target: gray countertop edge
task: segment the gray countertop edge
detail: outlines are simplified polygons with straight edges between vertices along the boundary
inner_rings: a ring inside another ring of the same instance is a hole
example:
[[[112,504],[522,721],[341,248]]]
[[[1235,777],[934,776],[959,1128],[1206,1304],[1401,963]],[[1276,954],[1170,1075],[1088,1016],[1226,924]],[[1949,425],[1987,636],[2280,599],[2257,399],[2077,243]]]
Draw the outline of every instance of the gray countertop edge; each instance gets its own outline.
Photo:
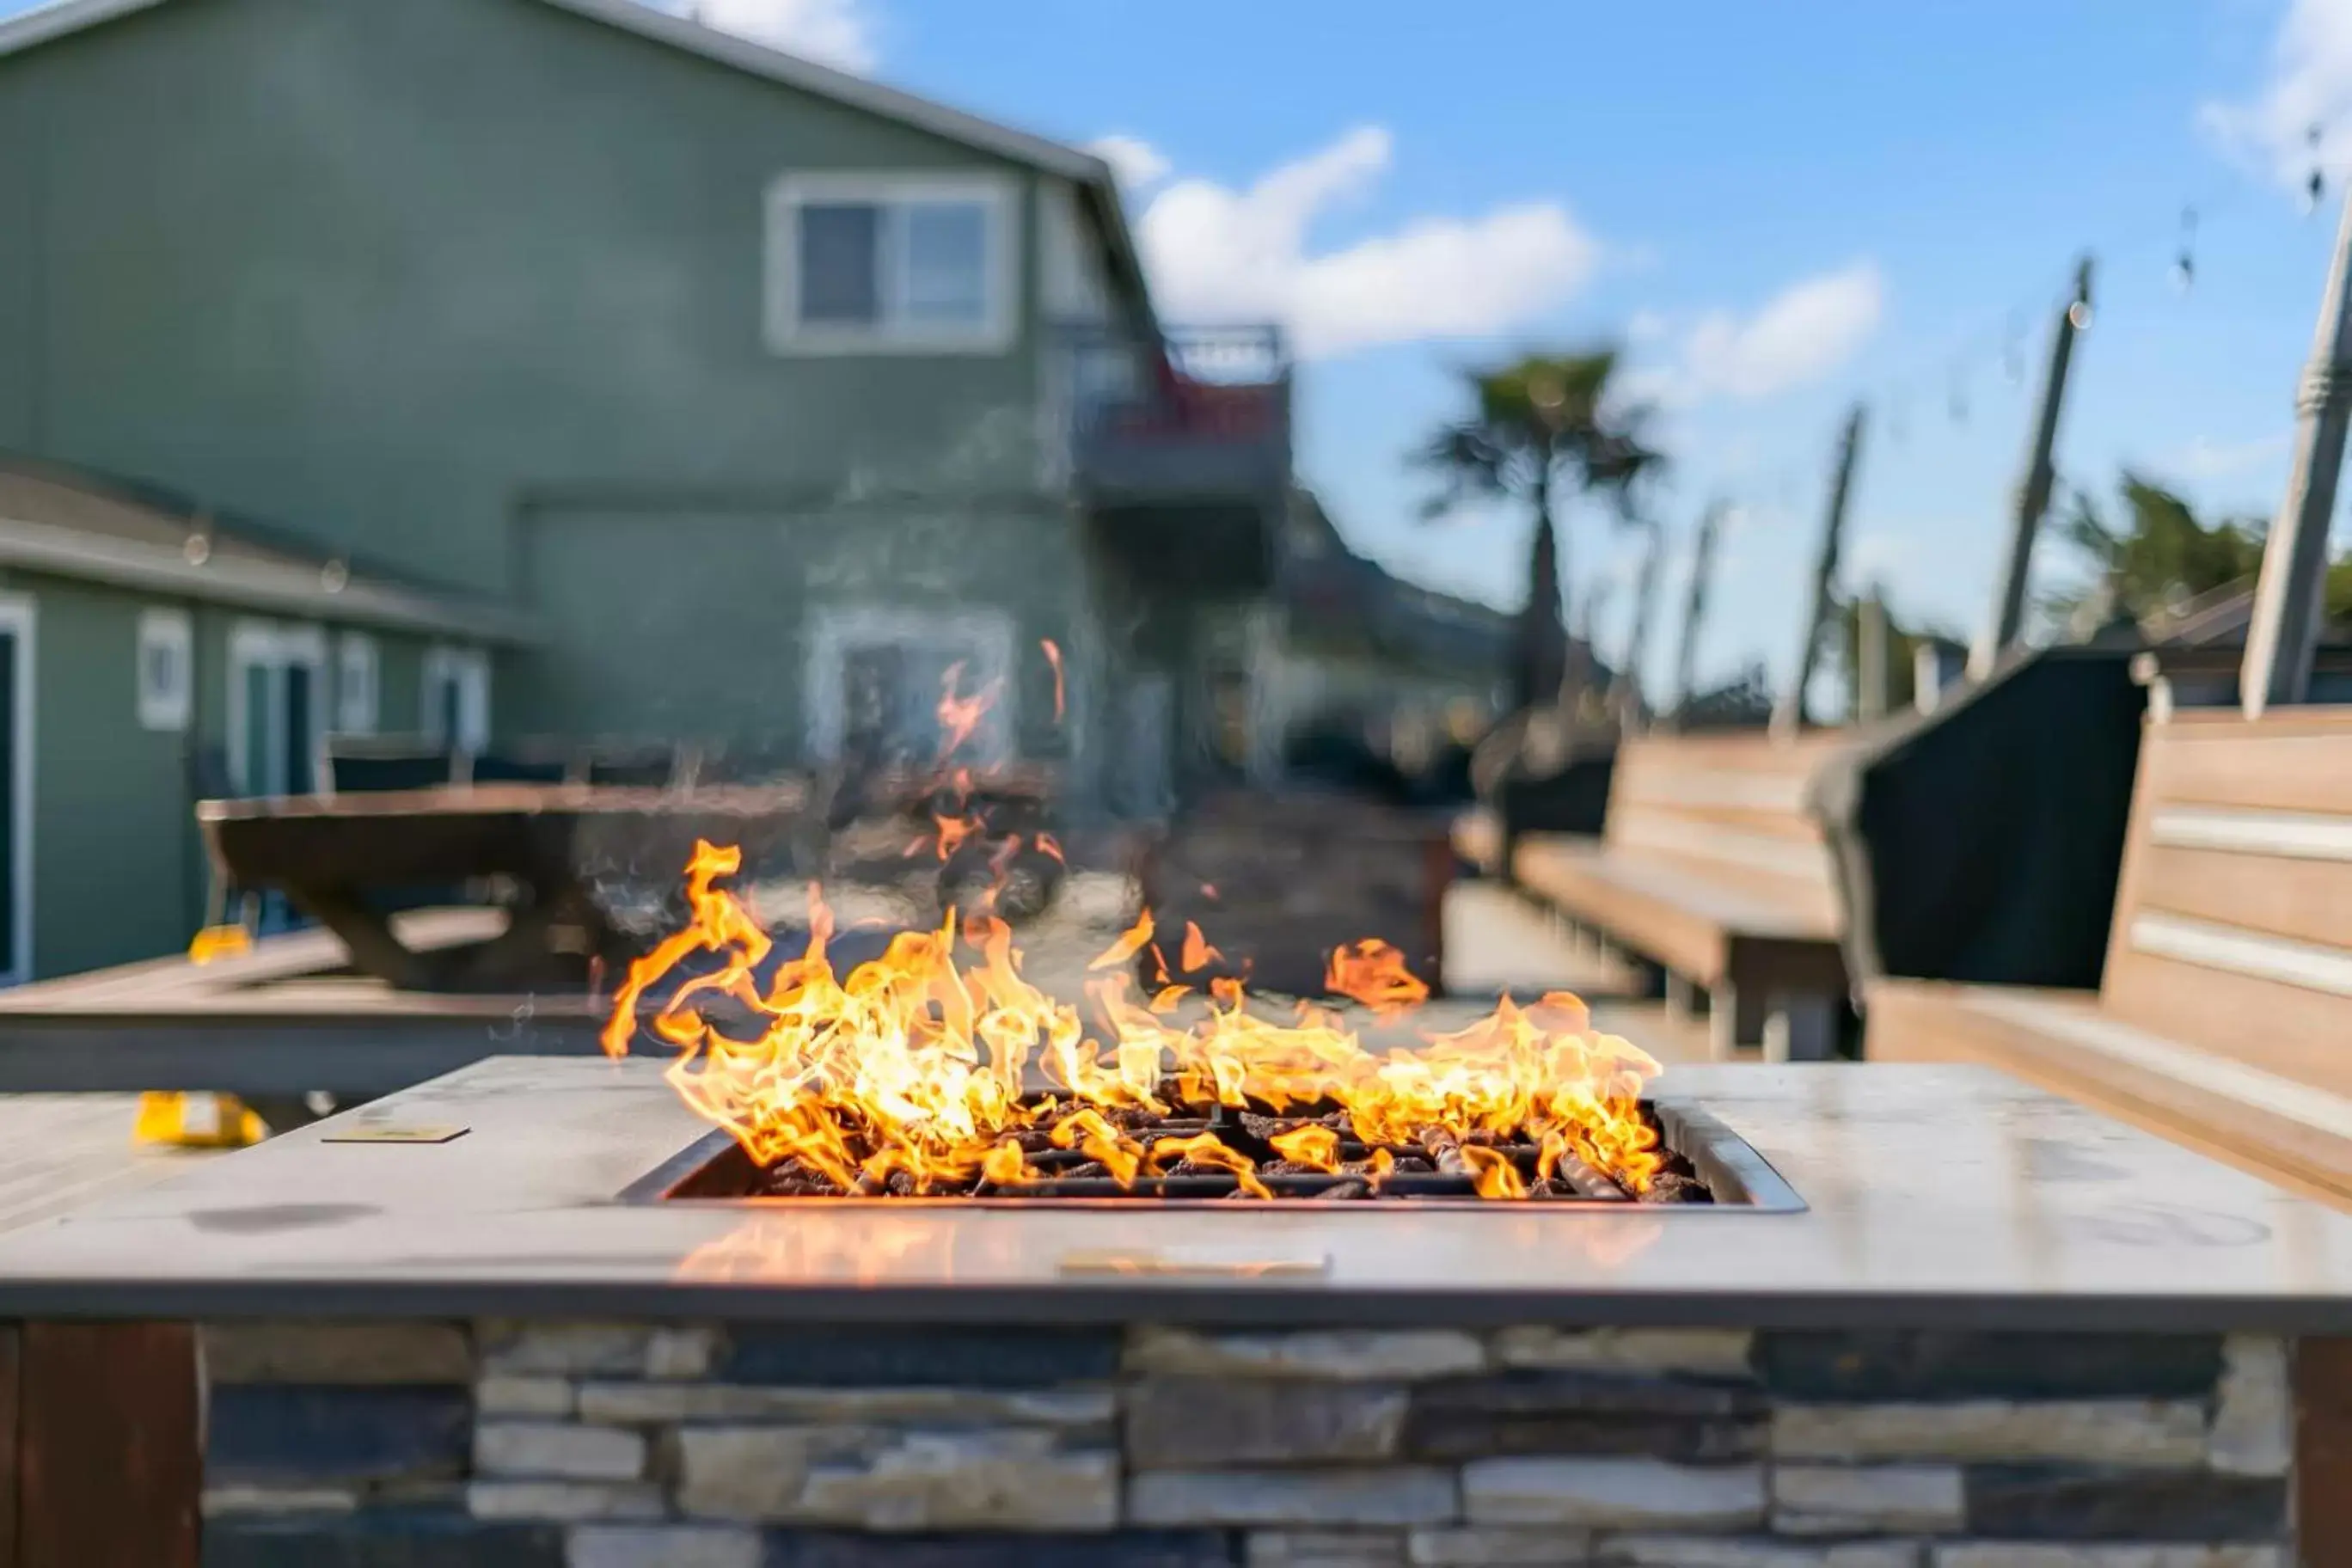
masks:
[[[2042,1298],[1944,1293],[1775,1291],[1738,1296],[1673,1291],[1334,1291],[1324,1286],[1023,1286],[781,1289],[705,1283],[369,1282],[279,1279],[268,1281],[0,1280],[0,1320],[526,1320],[1085,1326],[1146,1324],[1227,1329],[1491,1329],[1517,1325],[1798,1330],[1902,1329],[2037,1332],[2254,1332],[2300,1336],[2352,1335],[2352,1300],[2322,1297],[2084,1295]]]

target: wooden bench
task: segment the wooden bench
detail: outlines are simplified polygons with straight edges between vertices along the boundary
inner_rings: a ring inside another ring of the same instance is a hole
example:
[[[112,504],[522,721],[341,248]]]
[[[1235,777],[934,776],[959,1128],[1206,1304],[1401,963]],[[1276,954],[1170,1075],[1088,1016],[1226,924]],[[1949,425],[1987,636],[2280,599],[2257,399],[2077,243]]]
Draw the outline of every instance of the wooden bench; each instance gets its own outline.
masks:
[[[2180,709],[2150,718],[2140,753],[2128,838],[2104,973],[2096,994],[1887,980],[1868,986],[1866,1052],[1879,1059],[1983,1062],[2000,1067],[2273,1178],[2341,1201],[2352,1195],[2352,708],[2285,708],[2250,722],[2234,709]]]
[[[1645,737],[1625,741],[1616,761],[1603,831],[1597,838],[1528,834],[1515,845],[1511,866],[1517,882],[1573,923],[1666,971],[1669,998],[1684,999],[1695,988],[1708,995],[1713,1053],[1726,1058],[1740,1045],[1761,1045],[1774,1059],[1819,1059],[1833,1055],[1845,1005],[1845,971],[1839,945],[1842,915],[1822,832],[1805,808],[1808,781],[1823,760],[1853,739],[1846,731],[1822,731],[1780,741],[1748,731],[1735,734]]]

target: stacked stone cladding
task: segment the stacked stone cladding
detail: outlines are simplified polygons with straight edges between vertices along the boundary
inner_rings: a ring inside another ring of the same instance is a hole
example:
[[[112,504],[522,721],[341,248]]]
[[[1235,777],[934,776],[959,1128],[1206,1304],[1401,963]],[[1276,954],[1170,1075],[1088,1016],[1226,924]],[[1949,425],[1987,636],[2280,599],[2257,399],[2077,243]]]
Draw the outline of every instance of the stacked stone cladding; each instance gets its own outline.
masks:
[[[549,1323],[231,1323],[207,1327],[206,1568],[2292,1568],[2290,1344],[2260,1336],[1517,1329],[1226,1332],[1164,1327]]]

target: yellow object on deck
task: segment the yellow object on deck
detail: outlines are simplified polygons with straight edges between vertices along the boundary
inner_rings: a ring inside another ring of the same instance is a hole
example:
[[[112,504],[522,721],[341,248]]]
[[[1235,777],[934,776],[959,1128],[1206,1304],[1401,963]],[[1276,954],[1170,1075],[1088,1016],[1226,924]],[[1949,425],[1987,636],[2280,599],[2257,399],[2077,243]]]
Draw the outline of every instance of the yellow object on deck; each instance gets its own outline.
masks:
[[[195,934],[187,951],[187,958],[194,963],[202,964],[222,957],[231,956],[249,952],[253,943],[251,933],[243,924],[208,926]]]
[[[134,1142],[194,1148],[238,1148],[258,1143],[269,1135],[264,1121],[234,1096],[207,1092],[150,1091],[141,1097],[133,1131]]]

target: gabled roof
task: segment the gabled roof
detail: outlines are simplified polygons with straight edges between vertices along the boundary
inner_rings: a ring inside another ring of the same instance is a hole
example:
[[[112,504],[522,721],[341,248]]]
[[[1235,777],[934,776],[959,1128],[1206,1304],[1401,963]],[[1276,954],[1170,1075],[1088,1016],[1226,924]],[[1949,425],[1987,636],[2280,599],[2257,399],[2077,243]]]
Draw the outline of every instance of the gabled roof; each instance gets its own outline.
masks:
[[[541,0],[548,5],[883,119],[897,121],[957,143],[1072,181],[1081,187],[1124,281],[1146,298],[1143,276],[1111,168],[1100,156],[666,13],[635,0]],[[55,0],[11,19],[0,20],[0,57],[163,4],[168,0]]]

